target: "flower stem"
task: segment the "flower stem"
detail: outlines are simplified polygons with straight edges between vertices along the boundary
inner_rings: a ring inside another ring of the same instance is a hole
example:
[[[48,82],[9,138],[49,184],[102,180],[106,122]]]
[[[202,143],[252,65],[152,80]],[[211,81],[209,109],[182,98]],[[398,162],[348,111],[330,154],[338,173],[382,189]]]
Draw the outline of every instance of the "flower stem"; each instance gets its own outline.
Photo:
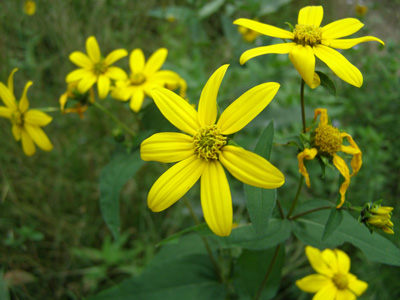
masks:
[[[288,217],[289,220],[294,220],[298,218],[311,213],[314,212],[321,210],[330,209],[333,207],[331,206],[324,206],[322,207],[321,207],[309,210],[298,214],[292,217]]]
[[[107,109],[97,101],[91,104],[100,110],[107,115],[116,123],[123,129],[128,133],[134,137],[137,135],[135,132],[126,125],[123,123],[114,115]]]
[[[277,204],[279,211],[280,215],[282,219],[285,219],[284,213],[281,205],[279,200],[277,198],[276,203]]]
[[[279,244],[276,248],[274,253],[272,259],[265,276],[255,297],[254,296],[254,300],[258,300],[260,298],[261,294],[262,291],[272,271],[272,269],[276,261],[281,244]]]
[[[290,219],[290,216],[293,212],[297,204],[298,199],[303,185],[304,179],[304,178],[301,174],[297,190],[296,195],[289,212],[286,217],[289,219]]]
[[[44,112],[59,112],[60,110],[60,108],[58,107],[46,107],[44,108],[35,108],[35,110],[38,110]]]
[[[301,83],[300,94],[301,107],[302,119],[302,124],[303,128],[302,132],[305,133],[306,131],[306,125],[305,110],[304,97],[304,93],[305,81],[302,79]]]

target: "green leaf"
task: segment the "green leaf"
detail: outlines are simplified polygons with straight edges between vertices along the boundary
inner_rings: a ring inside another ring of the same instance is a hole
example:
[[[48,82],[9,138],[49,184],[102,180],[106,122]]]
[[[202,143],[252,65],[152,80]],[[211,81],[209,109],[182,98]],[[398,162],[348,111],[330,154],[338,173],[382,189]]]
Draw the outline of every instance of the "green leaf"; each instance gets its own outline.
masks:
[[[141,160],[139,151],[129,154],[124,151],[120,151],[115,154],[107,165],[103,169],[100,176],[100,207],[103,218],[116,240],[119,240],[120,224],[119,199],[120,191],[127,181],[133,177],[145,162]]]
[[[336,97],[337,97],[337,91],[334,83],[325,73],[318,71],[316,71],[320,78],[321,84],[329,93]]]
[[[276,189],[268,190],[244,184],[244,188],[247,204],[247,209],[254,229],[257,234],[265,233],[268,227],[269,219],[275,206],[276,200]],[[270,122],[268,126],[262,132],[255,149],[255,153],[269,160],[273,145],[274,129],[274,123]]]
[[[260,251],[244,250],[238,259],[234,269],[233,277],[235,289],[237,292],[241,300],[253,300],[258,293],[268,270],[269,269],[277,247],[272,248]],[[279,247],[276,258],[270,272],[267,280],[260,294],[259,299],[265,299],[263,300],[273,299],[279,289],[281,278],[281,272],[284,262],[285,253],[283,245]]]
[[[212,233],[207,224],[205,223],[201,223],[203,224],[196,225],[185,229],[168,237],[159,243],[158,243],[157,247],[166,244],[174,243],[176,244],[181,236],[188,233],[192,232],[196,232],[201,235],[205,235],[210,234]]]
[[[214,267],[211,263],[200,236],[194,235],[190,235],[181,238],[178,244],[170,244],[163,246],[161,250],[150,264],[139,277],[128,279],[117,285],[93,297],[88,300],[107,300],[111,299],[116,300],[157,300],[161,299],[166,300],[174,300],[178,299],[193,300],[216,299],[225,299],[226,294],[226,290],[223,284],[219,282]]]
[[[203,19],[208,17],[218,11],[225,2],[225,0],[216,0],[212,1],[208,1],[204,3],[207,3],[198,11],[198,15],[199,19]]]
[[[222,237],[214,236],[214,240],[215,239],[219,242],[222,247],[241,247],[246,249],[255,250],[261,250],[273,247],[285,241],[289,238],[291,232],[290,225],[288,220],[274,219],[270,219],[269,225],[267,231],[262,234],[256,234],[253,229],[252,225],[241,226],[237,228],[233,229],[231,235],[227,237]]]
[[[324,240],[325,240],[330,236],[331,236],[341,223],[343,219],[343,214],[342,210],[335,209],[337,208],[333,206],[330,212],[328,220],[325,226],[323,234],[321,239]]]
[[[336,230],[325,240],[321,240],[325,226],[326,221],[329,216],[329,210],[320,210],[300,217],[292,221],[292,229],[297,238],[306,244],[322,249],[327,248],[333,248],[341,245],[346,242],[350,243],[361,250],[368,259],[375,262],[393,265],[400,266],[400,249],[386,238],[378,234],[371,234],[367,228],[361,224],[346,211],[343,212],[343,220]],[[333,207],[331,203],[325,200],[312,200],[304,203],[298,209],[294,215],[320,207],[327,206]]]
[[[0,273],[0,299],[8,300],[10,299],[9,295],[8,286],[6,281],[3,276],[4,274],[3,270],[1,270]]]

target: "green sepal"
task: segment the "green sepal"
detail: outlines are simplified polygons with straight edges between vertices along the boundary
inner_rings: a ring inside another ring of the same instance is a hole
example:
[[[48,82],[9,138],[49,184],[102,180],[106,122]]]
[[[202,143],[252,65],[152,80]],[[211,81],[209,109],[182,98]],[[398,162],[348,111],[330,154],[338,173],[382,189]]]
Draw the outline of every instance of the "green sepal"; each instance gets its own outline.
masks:
[[[295,28],[294,27],[291,23],[287,22],[284,23],[289,26],[290,31],[293,32]]]

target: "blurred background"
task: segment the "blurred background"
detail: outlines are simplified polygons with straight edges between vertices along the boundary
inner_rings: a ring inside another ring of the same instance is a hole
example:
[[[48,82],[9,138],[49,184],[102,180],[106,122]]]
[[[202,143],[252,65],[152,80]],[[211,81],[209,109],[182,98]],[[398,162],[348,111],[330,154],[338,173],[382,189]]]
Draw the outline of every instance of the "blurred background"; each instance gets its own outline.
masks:
[[[235,137],[236,142],[252,151],[262,129],[273,119],[275,126],[275,145],[270,161],[285,173],[287,183],[277,192],[285,210],[290,207],[298,181],[297,148],[280,145],[279,140],[300,133],[301,123],[299,100],[300,78],[286,55],[266,55],[252,59],[243,66],[239,65],[239,57],[246,49],[276,43],[277,39],[264,36],[244,37],[232,22],[241,16],[289,30],[285,22],[296,25],[299,8],[309,5],[324,5],[323,25],[342,18],[356,17],[366,25],[353,37],[370,35],[379,37],[386,43],[385,47],[373,42],[361,44],[342,53],[364,74],[364,85],[358,89],[340,80],[319,60],[315,68],[328,74],[336,85],[338,96],[334,97],[322,88],[305,91],[307,115],[310,122],[315,108],[327,108],[334,125],[351,134],[363,153],[363,165],[358,175],[353,177],[346,197],[355,205],[362,205],[366,202],[384,199],[383,205],[396,207],[393,218],[395,232],[399,227],[400,171],[400,118],[399,83],[400,67],[400,4],[400,0],[362,1],[221,0],[131,1],[92,0],[37,1],[34,13],[26,11],[23,0],[1,0],[0,5],[0,81],[5,83],[13,68],[20,69],[14,76],[16,96],[18,100],[26,82],[31,79],[34,84],[27,93],[31,108],[58,107],[59,96],[66,90],[65,76],[77,67],[68,60],[69,53],[77,50],[85,52],[85,40],[93,34],[97,39],[103,55],[121,47],[130,52],[136,48],[142,48],[147,58],[157,49],[165,47],[170,51],[163,69],[174,70],[187,81],[189,102],[196,104],[206,80],[222,64],[229,63],[230,67],[222,83],[218,99],[222,109],[250,88],[263,82],[274,81],[281,84],[281,89],[268,107],[248,126]],[[121,194],[121,239],[116,244],[102,218],[99,206],[99,179],[102,168],[107,164],[118,145],[112,134],[115,124],[95,108],[88,108],[82,121],[77,114],[62,115],[57,111],[52,113],[53,122],[44,128],[54,145],[54,150],[48,153],[40,150],[32,157],[25,156],[20,145],[13,138],[9,121],[0,118],[0,299],[82,299],[114,285],[125,278],[139,275],[157,251],[156,244],[164,238],[193,224],[188,211],[180,201],[165,212],[153,213],[147,208],[147,192],[164,169],[156,163],[148,163],[125,186]],[[346,244],[341,248],[352,257],[352,273],[369,283],[369,288],[360,299],[400,299],[399,268],[369,262],[359,251]],[[294,285],[294,281],[312,272],[304,254],[304,244],[293,239],[286,244],[287,255],[278,299],[312,299],[311,295],[300,292]],[[314,197],[335,201],[340,177],[338,171],[330,168],[323,180],[318,162],[308,164],[312,188],[303,190],[301,202]],[[169,126],[150,99],[146,99],[144,109],[138,114],[145,126],[165,130]],[[232,179],[231,185],[236,223],[248,222],[242,183]],[[133,113],[127,105],[108,97],[101,103],[129,126],[135,123]],[[188,194],[196,213],[202,217],[197,185]],[[128,59],[124,58],[116,63],[128,72]],[[398,233],[392,239],[399,246]]]

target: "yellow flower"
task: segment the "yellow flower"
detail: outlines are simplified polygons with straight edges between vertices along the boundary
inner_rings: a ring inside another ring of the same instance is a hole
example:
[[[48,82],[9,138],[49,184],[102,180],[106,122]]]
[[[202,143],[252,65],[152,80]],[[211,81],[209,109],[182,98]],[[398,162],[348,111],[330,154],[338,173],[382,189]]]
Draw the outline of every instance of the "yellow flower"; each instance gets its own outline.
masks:
[[[355,300],[357,295],[358,296],[362,295],[369,285],[365,282],[357,279],[357,277],[349,272],[350,268],[350,259],[346,253],[338,249],[326,249],[322,252],[318,249],[310,246],[306,246],[305,251],[312,268],[319,274],[313,274],[296,281],[297,288],[309,293],[316,293],[313,298],[313,300]]]
[[[131,72],[129,79],[122,81],[117,81],[114,89],[111,95],[117,100],[126,101],[130,99],[130,107],[134,112],[138,112],[141,108],[145,95],[151,97],[151,90],[155,87],[159,86],[174,89],[180,86],[181,88],[181,96],[185,97],[184,93],[186,90],[186,83],[176,72],[165,70],[160,70],[166,59],[169,50],[161,48],[154,52],[146,64],[144,55],[141,49],[135,49],[131,52],[129,60]]]
[[[238,27],[238,31],[242,36],[242,37],[245,41],[250,43],[254,42],[254,41],[257,37],[261,35],[260,33],[251,29],[241,26]]]
[[[313,148],[309,149],[307,148],[297,156],[299,165],[299,172],[305,177],[307,186],[310,187],[310,182],[309,175],[305,167],[303,160],[305,159],[310,160],[314,159],[317,154],[324,156],[333,158],[333,163],[345,179],[339,190],[341,195],[341,202],[337,205],[337,209],[341,207],[345,200],[345,194],[350,183],[350,178],[358,173],[362,165],[362,153],[350,135],[344,132],[340,133],[338,129],[328,124],[328,115],[326,109],[319,108],[315,110],[314,121],[315,122],[318,116],[321,115],[319,125],[314,132],[314,139],[312,143]],[[340,151],[354,156],[351,161],[351,166],[354,172],[350,175],[349,169],[345,161],[341,157],[336,154]],[[346,138],[350,144],[349,146],[343,145],[343,138]]]
[[[293,32],[288,31],[252,20],[246,19],[237,19],[234,24],[249,28],[262,34],[283,39],[291,40],[292,42],[260,47],[245,51],[240,58],[240,63],[243,64],[252,58],[257,56],[271,53],[284,54],[289,53],[289,58],[305,82],[312,88],[317,87],[320,83],[319,77],[315,72],[315,56],[322,60],[341,79],[357,87],[361,86],[363,82],[362,73],[341,54],[332,48],[341,49],[348,49],[360,43],[370,41],[377,41],[384,44],[380,39],[370,36],[351,39],[340,39],[358,31],[363,25],[359,20],[352,18],[348,18],[336,21],[322,27],[320,27],[323,16],[323,10],[322,6],[309,6],[301,9],[298,16],[298,23]]]
[[[97,81],[98,93],[100,98],[103,99],[108,95],[110,88],[110,80],[122,80],[127,78],[125,71],[118,67],[112,66],[111,65],[118,60],[128,55],[127,50],[119,49],[113,51],[104,58],[102,56],[97,42],[95,36],[90,36],[86,42],[86,47],[87,55],[79,51],[76,51],[70,54],[69,59],[80,68],[69,73],[66,78],[66,82],[70,83],[75,81],[79,81],[77,88],[81,93],[86,93]]]
[[[91,89],[87,92],[82,94],[77,90],[77,86],[80,81],[76,81],[68,84],[67,91],[61,95],[59,100],[61,112],[64,114],[67,113],[77,113],[82,120],[83,118],[83,113],[87,110],[89,101],[91,103],[95,102],[93,89]],[[69,100],[73,100],[75,102],[72,106],[65,108]]]
[[[394,224],[392,223],[391,218],[393,207],[381,206],[383,200],[379,200],[372,203],[366,203],[363,208],[361,212],[361,217],[360,215],[359,221],[364,223],[368,227],[371,232],[375,229],[380,229],[389,234],[394,234],[393,228]]]
[[[214,72],[206,84],[201,94],[197,111],[185,100],[168,89],[159,87],[152,90],[153,99],[163,115],[175,126],[186,134],[174,132],[168,133],[158,133],[145,140],[141,145],[141,158],[146,161],[157,161],[165,163],[178,162],[163,174],[153,185],[148,196],[148,205],[150,209],[156,212],[164,210],[181,198],[197,181],[201,176],[201,203],[205,220],[212,231],[219,236],[227,236],[231,233],[233,216],[230,190],[223,166],[237,179],[247,184],[263,188],[271,189],[279,187],[284,183],[284,177],[281,172],[264,158],[242,148],[227,144],[230,135],[242,129],[268,105],[279,89],[279,83],[264,83],[253,88],[241,96],[224,111],[217,122],[217,94],[228,65],[224,65]]]
[[[33,155],[36,151],[35,144],[42,149],[46,151],[50,151],[54,148],[52,144],[45,133],[40,127],[46,126],[48,124],[52,121],[51,117],[45,113],[38,110],[28,110],[29,104],[26,94],[29,87],[33,84],[32,81],[27,82],[18,104],[14,95],[13,75],[19,69],[14,69],[11,73],[8,79],[8,87],[0,82],[0,97],[6,106],[0,106],[0,116],[9,119],[12,124],[12,132],[16,141],[22,140],[22,145],[24,153],[28,156]]]
[[[362,17],[363,16],[367,13],[368,9],[368,7],[366,5],[359,3],[357,5],[356,3],[355,10],[356,14]]]
[[[34,1],[30,0],[26,0],[24,4],[24,11],[26,14],[31,16],[31,15],[35,14],[36,10],[36,3]]]

